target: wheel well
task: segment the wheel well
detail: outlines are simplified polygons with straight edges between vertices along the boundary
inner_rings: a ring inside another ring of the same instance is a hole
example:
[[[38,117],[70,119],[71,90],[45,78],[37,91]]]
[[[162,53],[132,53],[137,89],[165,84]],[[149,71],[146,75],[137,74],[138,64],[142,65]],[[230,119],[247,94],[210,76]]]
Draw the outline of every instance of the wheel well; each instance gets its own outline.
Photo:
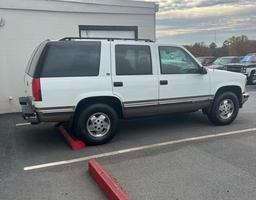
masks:
[[[100,97],[92,97],[86,98],[80,101],[76,107],[75,112],[75,114],[81,110],[81,108],[83,108],[90,105],[97,103],[100,103],[108,105],[112,107],[117,113],[120,119],[121,118],[123,117],[123,109],[122,104],[118,98],[109,96],[102,96]]]
[[[237,95],[238,99],[241,104],[242,100],[242,91],[240,87],[238,86],[226,86],[219,88],[217,92],[216,93],[215,97],[216,97],[220,94],[226,92],[232,92]]]

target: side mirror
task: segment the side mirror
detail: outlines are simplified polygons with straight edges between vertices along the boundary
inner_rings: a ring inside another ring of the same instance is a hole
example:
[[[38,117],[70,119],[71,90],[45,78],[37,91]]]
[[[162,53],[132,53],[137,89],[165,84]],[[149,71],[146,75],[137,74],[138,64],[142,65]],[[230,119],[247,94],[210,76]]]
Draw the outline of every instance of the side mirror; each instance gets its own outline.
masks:
[[[199,73],[203,75],[207,74],[207,69],[203,67],[200,67],[199,72]]]

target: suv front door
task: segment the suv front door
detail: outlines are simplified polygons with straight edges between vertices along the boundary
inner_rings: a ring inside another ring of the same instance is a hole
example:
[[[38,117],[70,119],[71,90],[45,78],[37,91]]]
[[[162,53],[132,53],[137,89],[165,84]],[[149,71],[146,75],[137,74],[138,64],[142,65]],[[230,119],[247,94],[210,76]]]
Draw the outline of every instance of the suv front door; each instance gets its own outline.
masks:
[[[136,42],[121,42],[115,41],[111,43],[112,67],[113,94],[118,97],[122,100],[124,111],[125,118],[132,117],[151,115],[155,115],[157,112],[159,88],[158,82],[157,65],[156,59],[152,59],[156,56],[155,48],[153,48],[151,44],[140,43]]]
[[[159,66],[160,71],[159,80],[160,89],[159,94],[159,108],[161,113],[170,112],[193,111],[205,107],[209,105],[210,101],[213,97],[210,95],[210,80],[208,74],[202,74],[200,71],[201,66],[197,63],[193,57],[184,49],[179,47],[173,46],[158,46]]]

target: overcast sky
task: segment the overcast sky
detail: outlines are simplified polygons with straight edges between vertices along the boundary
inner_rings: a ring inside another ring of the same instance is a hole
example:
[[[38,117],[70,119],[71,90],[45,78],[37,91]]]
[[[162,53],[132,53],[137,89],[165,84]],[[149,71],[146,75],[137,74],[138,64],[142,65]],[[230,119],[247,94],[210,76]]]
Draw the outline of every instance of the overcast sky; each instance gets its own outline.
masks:
[[[157,1],[160,5],[160,10],[157,16],[157,36],[159,40],[168,40],[177,44],[189,44],[203,41],[208,44],[215,40],[215,31],[216,33],[216,43],[221,46],[224,40],[234,35],[238,36],[243,34],[248,36],[251,39],[256,40],[256,0],[144,0],[147,1]]]

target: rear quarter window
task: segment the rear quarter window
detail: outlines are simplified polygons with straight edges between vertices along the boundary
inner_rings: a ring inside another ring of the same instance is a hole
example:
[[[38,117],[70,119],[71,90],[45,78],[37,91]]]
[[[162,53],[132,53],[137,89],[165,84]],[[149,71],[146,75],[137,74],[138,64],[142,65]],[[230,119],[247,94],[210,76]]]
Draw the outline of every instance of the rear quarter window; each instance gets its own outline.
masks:
[[[42,63],[41,73],[41,77],[64,77],[85,76],[97,76],[99,73],[100,60],[101,44],[100,42],[62,41],[60,42],[52,42],[48,44],[44,60]]]
[[[48,41],[45,41],[43,42],[37,47],[36,48],[33,52],[29,61],[26,69],[26,73],[32,77],[34,77],[37,69],[38,67],[39,60],[46,45]]]

